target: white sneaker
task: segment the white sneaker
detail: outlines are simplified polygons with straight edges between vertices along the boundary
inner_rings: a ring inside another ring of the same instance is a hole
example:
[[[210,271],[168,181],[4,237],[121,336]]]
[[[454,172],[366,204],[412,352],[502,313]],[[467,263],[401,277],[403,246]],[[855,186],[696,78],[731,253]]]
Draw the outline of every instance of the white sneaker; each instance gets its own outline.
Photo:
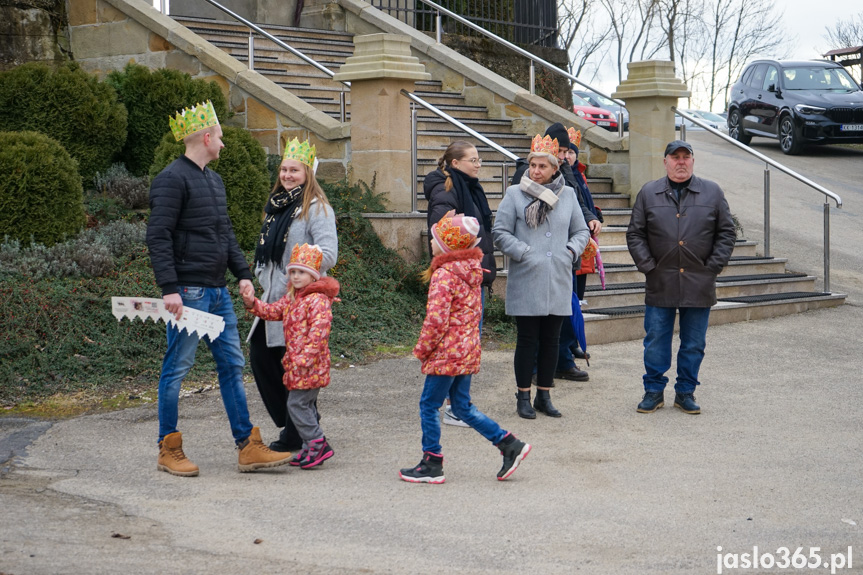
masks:
[[[471,427],[466,423],[460,419],[455,416],[452,410],[451,405],[446,405],[443,414],[443,422],[444,424],[462,427]]]

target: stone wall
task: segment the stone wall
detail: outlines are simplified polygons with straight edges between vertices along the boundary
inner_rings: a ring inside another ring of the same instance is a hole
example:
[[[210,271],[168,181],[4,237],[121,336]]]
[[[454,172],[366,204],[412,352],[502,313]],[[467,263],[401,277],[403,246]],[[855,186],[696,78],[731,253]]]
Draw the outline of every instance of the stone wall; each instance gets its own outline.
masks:
[[[102,77],[114,70],[121,70],[128,62],[136,62],[152,69],[169,68],[188,73],[193,77],[216,82],[225,95],[233,115],[223,124],[244,128],[271,154],[279,154],[284,148],[284,142],[290,138],[308,139],[316,145],[321,162],[318,173],[323,178],[343,178],[347,172],[348,150],[347,130],[337,133],[338,137],[330,141],[319,135],[334,131],[331,127],[314,129],[314,109],[259,75],[250,71],[229,56],[143,2],[108,2],[104,0],[66,0],[69,17],[69,39],[74,58],[85,69]],[[295,99],[296,109],[285,106],[284,99]],[[306,125],[288,116],[311,118]],[[122,7],[133,14],[134,18],[117,7]]]
[[[244,18],[258,24],[270,24],[291,26],[295,24],[295,15],[297,0],[219,0],[219,3]],[[172,14],[179,15],[209,18],[219,20],[226,20],[230,19],[225,13],[202,0],[171,0],[170,9]]]
[[[69,59],[69,46],[65,31],[67,22],[64,0],[0,0],[0,70],[11,69],[24,63],[33,61],[58,62]]]
[[[458,36],[449,34],[442,37],[443,44],[476,63],[496,73],[524,89],[529,90],[530,68],[528,60],[486,38]],[[555,74],[540,66],[535,67],[535,94],[567,110],[572,109],[572,95],[569,80],[563,76]],[[568,65],[566,52],[562,50],[535,46],[519,46],[525,50],[562,69],[566,69]]]

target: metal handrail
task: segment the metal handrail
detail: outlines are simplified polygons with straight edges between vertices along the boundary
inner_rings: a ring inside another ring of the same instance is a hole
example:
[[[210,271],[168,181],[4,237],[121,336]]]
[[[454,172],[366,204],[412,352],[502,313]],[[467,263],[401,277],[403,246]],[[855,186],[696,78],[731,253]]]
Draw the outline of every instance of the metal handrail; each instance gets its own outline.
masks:
[[[425,100],[402,88],[399,92],[412,102],[411,109],[412,142],[411,146],[412,186],[416,186],[418,171],[417,117],[416,112],[416,104],[421,106],[480,141],[511,160],[518,160],[518,156],[444,112]],[[504,162],[501,167],[502,186],[505,188],[507,173],[507,162]],[[412,211],[417,212],[417,194],[414,188],[412,195]]]
[[[439,12],[436,18],[436,42],[441,44],[441,32],[442,28],[440,14],[442,13],[464,25],[484,35],[523,56],[531,60],[529,89],[531,94],[535,94],[535,63],[563,75],[572,81],[596,93],[613,101],[623,109],[626,105],[621,101],[610,96],[581,80],[572,74],[525,50],[462,17],[430,0],[419,0],[425,4],[430,6]],[[619,132],[622,136],[622,114],[618,119]]]
[[[830,243],[829,239],[830,223],[830,207],[829,200],[832,199],[836,204],[837,209],[841,208],[843,204],[840,196],[794,171],[780,163],[758,152],[746,145],[713,128],[699,119],[672,106],[672,109],[676,114],[754,156],[766,164],[764,176],[764,256],[770,258],[770,165],[821,193],[825,196],[824,209],[824,292],[830,292]],[[682,136],[685,140],[685,130],[682,123]]]
[[[336,73],[264,30],[254,23],[248,20],[224,6],[213,0],[203,0],[225,13],[246,26],[250,29],[249,44],[249,68],[254,70],[254,49],[252,31],[256,32],[315,68],[333,78]],[[344,92],[340,92],[340,115],[343,123],[346,119]],[[160,0],[160,10],[163,14],[168,15],[168,5],[162,0]],[[350,88],[351,85],[349,81],[339,81],[344,85]]]

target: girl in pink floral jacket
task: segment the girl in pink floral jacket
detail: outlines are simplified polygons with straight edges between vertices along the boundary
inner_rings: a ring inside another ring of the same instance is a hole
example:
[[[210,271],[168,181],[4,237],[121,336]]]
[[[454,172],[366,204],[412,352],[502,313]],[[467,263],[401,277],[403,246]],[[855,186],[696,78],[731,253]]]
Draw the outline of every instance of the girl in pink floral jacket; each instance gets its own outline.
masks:
[[[413,351],[414,355],[422,361],[422,373],[427,375],[420,400],[423,458],[417,466],[400,470],[402,480],[417,483],[443,483],[445,479],[443,472],[438,411],[446,398],[450,396],[454,414],[498,447],[503,455],[503,466],[497,474],[499,480],[507,479],[529,453],[531,446],[519,440],[481,412],[471,403],[470,390],[471,375],[479,371],[481,351],[479,324],[481,315],[482,251],[477,248],[479,225],[476,219],[449,211],[431,230],[433,259],[423,278],[430,283],[426,316],[418,342]]]
[[[332,302],[336,301],[340,286],[336,279],[319,276],[323,251],[316,245],[296,244],[293,249],[290,262],[286,270],[289,276],[287,295],[269,305],[249,294],[244,294],[244,303],[251,313],[265,320],[273,321],[282,320],[286,344],[286,352],[282,362],[284,369],[283,383],[289,390],[287,409],[303,441],[303,449],[291,459],[290,464],[305,469],[316,467],[334,454],[319,425],[316,401],[320,388],[326,387],[330,381],[330,354],[328,345],[332,320]]]

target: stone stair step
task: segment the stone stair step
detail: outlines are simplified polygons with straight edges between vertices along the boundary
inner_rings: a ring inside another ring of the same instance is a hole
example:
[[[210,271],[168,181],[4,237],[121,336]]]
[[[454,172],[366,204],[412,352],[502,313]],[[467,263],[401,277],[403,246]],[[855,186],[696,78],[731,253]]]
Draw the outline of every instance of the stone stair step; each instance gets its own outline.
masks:
[[[602,232],[599,237],[599,244],[601,256],[604,264],[620,264],[633,265],[634,263],[625,243],[621,243],[613,244],[608,241],[605,234],[606,227],[604,226]],[[735,245],[732,256],[756,256],[756,252],[757,242],[745,240],[738,240]]]
[[[764,274],[733,276],[720,276],[717,281],[717,299],[789,292],[814,291],[816,278],[805,274],[791,274]],[[589,286],[585,291],[585,303],[582,308],[584,312],[599,309],[640,305],[644,304],[645,285],[643,281],[629,284],[607,284],[605,291],[598,285]]]
[[[485,118],[474,118],[460,117],[450,114],[457,120],[485,136],[488,130],[510,129],[512,125],[510,120],[493,119]],[[458,129],[446,120],[435,115],[429,115],[427,116],[418,116],[418,130],[423,131],[437,131],[441,129]]]
[[[729,263],[719,275],[751,275],[765,273],[784,273],[787,259],[783,258],[767,258],[755,256],[732,256]],[[626,264],[609,264],[604,265],[607,285],[618,283],[631,283],[643,281],[643,276],[634,265]],[[590,274],[587,280],[587,285],[600,285],[600,279],[598,274]]]
[[[630,220],[632,211],[631,208],[604,208],[603,206],[602,211],[604,221],[603,226],[611,225],[620,226],[627,226]]]
[[[317,56],[340,65],[353,54],[353,45],[341,46],[322,40],[305,40],[275,35],[277,39],[318,61]],[[248,34],[227,36],[216,33],[198,33],[204,39],[219,47],[248,52]],[[297,58],[291,52],[286,50],[268,38],[255,35],[254,51],[256,59],[260,57],[268,57],[278,59],[290,57]]]
[[[255,57],[255,70],[263,74],[270,72],[286,72],[298,78],[305,78],[309,73],[313,77],[332,78],[296,56],[285,54],[278,56],[263,55],[256,52]],[[238,61],[248,64],[248,57],[247,50],[241,50],[231,46],[220,46],[225,52]],[[316,58],[317,62],[333,72],[337,72],[343,63],[335,60]]]
[[[258,24],[261,28],[275,36],[285,35],[293,38],[316,39],[329,41],[335,43],[353,45],[353,33],[304,28],[272,24]],[[172,15],[174,20],[184,25],[194,32],[199,33],[203,31],[220,31],[227,35],[238,34],[248,35],[248,28],[243,24],[234,20],[220,20],[188,16]]]
[[[603,209],[616,209],[614,208],[628,209],[630,200],[628,195],[612,193],[610,180],[603,179],[601,180],[594,180],[588,177],[587,181],[595,204]]]
[[[729,299],[720,301],[712,308],[710,316],[710,326],[743,321],[749,321],[799,313],[810,310],[843,305],[846,295],[837,293],[816,292],[796,292],[747,297],[745,301],[736,301]],[[626,308],[615,308],[607,309],[605,314],[584,312],[586,337],[588,346],[621,341],[642,339],[644,335],[644,323],[643,305]]]

